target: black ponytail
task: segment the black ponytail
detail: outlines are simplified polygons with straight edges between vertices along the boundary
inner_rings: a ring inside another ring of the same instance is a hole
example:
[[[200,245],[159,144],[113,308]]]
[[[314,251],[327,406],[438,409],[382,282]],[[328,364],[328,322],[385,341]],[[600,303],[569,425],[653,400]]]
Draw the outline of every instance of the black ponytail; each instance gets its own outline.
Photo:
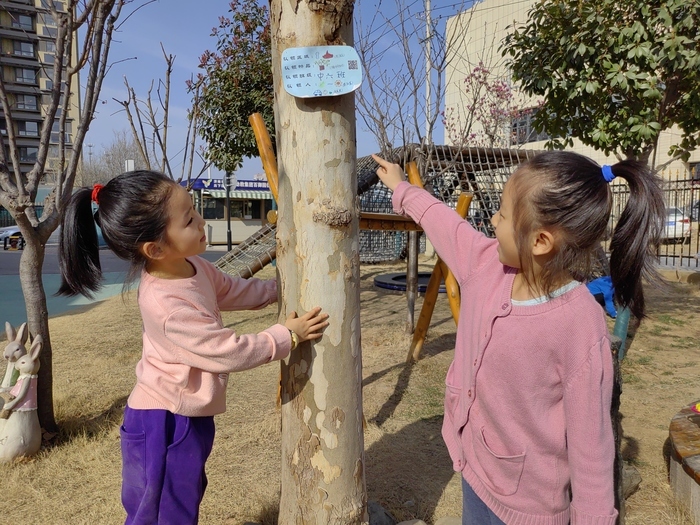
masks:
[[[639,319],[645,317],[645,304],[642,284],[644,280],[650,283],[660,283],[660,278],[655,267],[656,255],[660,241],[665,215],[665,207],[660,180],[645,163],[632,160],[626,160],[616,164],[612,168],[614,176],[627,180],[630,191],[630,197],[613,232],[610,247],[610,272],[616,300],[620,306],[629,308],[632,314]]]
[[[130,266],[124,284],[125,290],[134,281],[146,263],[146,258],[141,249],[142,243],[164,240],[168,221],[167,206],[168,200],[177,183],[162,173],[144,170],[123,173],[109,181],[99,192],[98,209],[93,218],[91,203],[92,189],[80,188],[72,195],[62,221],[59,254],[62,283],[57,295],[71,295],[82,294],[90,298],[100,288],[102,276],[95,222],[100,226],[105,243],[118,257],[129,262]]]
[[[513,219],[521,265],[528,284],[534,283],[534,263],[529,245],[530,234],[540,228],[548,228],[557,234],[556,247],[551,257],[542,263],[538,276],[540,288],[549,295],[566,277],[589,278],[593,273],[593,254],[600,244],[608,225],[612,206],[612,193],[608,182],[614,177],[625,179],[630,187],[630,198],[614,230],[611,242],[610,273],[618,306],[628,308],[639,320],[644,316],[645,308],[642,284],[644,280],[654,283],[660,282],[655,264],[665,213],[664,201],[659,178],[643,163],[628,159],[609,167],[602,168],[590,158],[570,151],[549,151],[537,155],[521,165],[511,178],[515,205]]]
[[[87,188],[80,188],[69,199],[61,224],[59,247],[59,264],[62,282],[57,294],[71,296],[79,294],[92,298],[94,293],[100,288],[102,278],[97,231],[92,211],[91,190]]]

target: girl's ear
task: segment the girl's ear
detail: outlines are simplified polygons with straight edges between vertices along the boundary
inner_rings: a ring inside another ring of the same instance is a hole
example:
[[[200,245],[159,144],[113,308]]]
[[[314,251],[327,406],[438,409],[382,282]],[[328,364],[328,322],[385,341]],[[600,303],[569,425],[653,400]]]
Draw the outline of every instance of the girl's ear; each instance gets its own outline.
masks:
[[[535,256],[541,256],[550,254],[554,250],[555,242],[555,237],[553,233],[548,230],[537,230],[533,236],[532,249],[532,254]]]
[[[152,260],[156,260],[163,257],[163,250],[158,242],[149,241],[142,244],[141,251],[146,258]]]

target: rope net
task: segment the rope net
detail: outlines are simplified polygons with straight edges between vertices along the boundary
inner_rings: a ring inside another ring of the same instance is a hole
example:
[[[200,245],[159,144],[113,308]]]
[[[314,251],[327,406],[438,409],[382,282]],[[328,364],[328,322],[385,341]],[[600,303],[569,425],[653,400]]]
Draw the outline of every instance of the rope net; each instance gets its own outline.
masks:
[[[470,192],[473,196],[467,217],[470,224],[487,235],[494,236],[490,218],[500,208],[500,197],[505,183],[517,166],[535,155],[538,151],[475,147],[462,148],[440,145],[413,145],[383,153],[386,158],[403,166],[410,161],[416,162],[425,189],[437,198],[454,209],[461,192]],[[408,232],[360,231],[360,261],[366,263],[375,263],[405,258]],[[365,192],[360,195],[360,209],[364,212],[392,213],[391,191],[378,180],[375,173],[374,184]],[[358,158],[358,177],[365,170],[376,172],[377,166],[371,157]],[[425,251],[425,235],[420,236],[420,252]]]

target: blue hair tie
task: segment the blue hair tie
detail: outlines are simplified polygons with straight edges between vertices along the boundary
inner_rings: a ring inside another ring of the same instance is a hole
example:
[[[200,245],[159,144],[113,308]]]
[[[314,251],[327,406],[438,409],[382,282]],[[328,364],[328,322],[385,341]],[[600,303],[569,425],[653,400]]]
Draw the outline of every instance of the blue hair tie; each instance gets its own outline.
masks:
[[[602,169],[603,178],[604,178],[606,182],[610,183],[615,177],[615,176],[612,171],[612,169],[610,165],[603,165],[601,169]]]

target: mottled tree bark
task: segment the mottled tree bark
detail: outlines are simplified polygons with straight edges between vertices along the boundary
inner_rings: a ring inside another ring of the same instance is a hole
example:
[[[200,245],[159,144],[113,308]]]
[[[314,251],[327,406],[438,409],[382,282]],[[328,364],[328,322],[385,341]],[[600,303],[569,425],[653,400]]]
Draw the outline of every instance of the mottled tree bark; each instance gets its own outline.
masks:
[[[272,0],[271,7],[275,109],[279,179],[279,207],[277,257],[280,282],[280,320],[292,311],[303,313],[318,305],[329,315],[330,325],[319,342],[302,344],[282,365],[282,448],[280,524],[367,524],[362,413],[359,289],[359,213],[357,201],[355,108],[354,95],[305,99],[296,99],[284,91],[280,72],[281,52],[290,47],[329,45],[352,45],[352,0],[320,1]]]

